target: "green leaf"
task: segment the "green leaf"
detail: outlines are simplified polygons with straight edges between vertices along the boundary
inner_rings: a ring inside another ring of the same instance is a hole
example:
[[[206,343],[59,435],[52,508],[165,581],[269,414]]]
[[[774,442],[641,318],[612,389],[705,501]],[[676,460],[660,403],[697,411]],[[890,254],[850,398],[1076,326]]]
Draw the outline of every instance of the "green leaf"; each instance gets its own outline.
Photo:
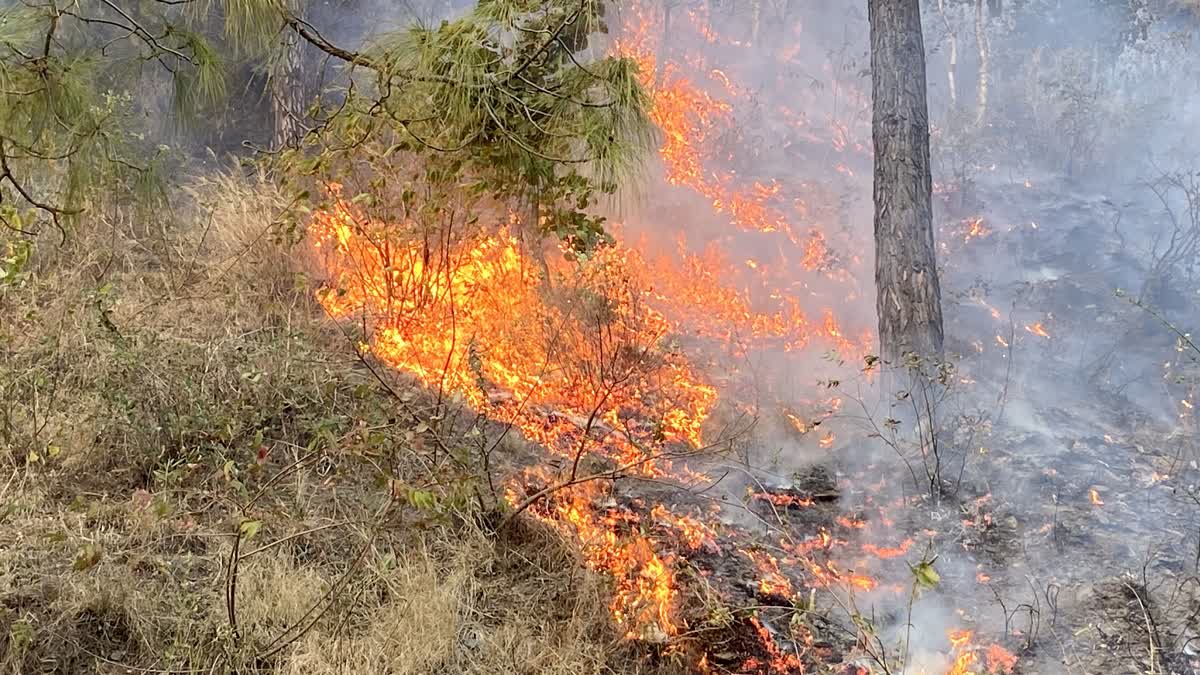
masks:
[[[940,576],[933,566],[933,561],[923,561],[914,566],[910,565],[915,581],[919,587],[927,589],[932,589],[936,588],[940,581]]]
[[[412,489],[408,493],[408,499],[411,505],[417,508],[425,510],[432,510],[436,507],[437,501],[436,496],[431,492],[427,490]]]
[[[34,630],[32,624],[26,620],[22,619],[12,623],[9,629],[9,647],[14,655],[20,655],[24,653],[33,642],[34,634]]]
[[[247,520],[242,521],[239,526],[239,535],[246,541],[253,539],[260,529],[262,524],[260,520]]]

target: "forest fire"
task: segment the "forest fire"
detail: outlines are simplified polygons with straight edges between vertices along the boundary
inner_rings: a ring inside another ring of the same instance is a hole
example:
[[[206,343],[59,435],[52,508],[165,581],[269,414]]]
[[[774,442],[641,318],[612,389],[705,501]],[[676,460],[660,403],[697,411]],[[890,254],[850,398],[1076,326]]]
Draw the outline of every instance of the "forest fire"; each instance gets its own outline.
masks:
[[[321,675],[536,673],[835,675],[1200,674],[1200,153],[1200,0],[810,0],[411,0],[387,2],[7,2],[0,10],[0,306],[0,456],[0,672],[270,672]]]
[[[985,649],[980,649],[972,644],[974,636],[971,631],[959,630],[951,630],[947,636],[952,646],[953,660],[947,675],[981,675],[985,673],[992,675],[1012,672],[1018,659],[1000,645],[991,645]]]
[[[680,483],[704,475],[670,460],[706,446],[706,424],[722,399],[741,406],[728,377],[752,353],[802,354],[817,345],[857,362],[872,348],[871,328],[862,327],[857,338],[834,310],[834,299],[809,288],[817,280],[839,285],[838,307],[862,300],[855,274],[829,250],[829,234],[813,224],[817,205],[785,193],[779,180],[743,180],[716,155],[717,138],[732,127],[737,103],[709,93],[684,73],[708,74],[726,98],[740,96],[733,70],[708,68],[699,54],[657,64],[656,22],[635,12],[616,49],[637,60],[653,101],[652,118],[662,131],[661,157],[666,182],[697,195],[737,233],[778,252],[778,257],[739,258],[728,249],[729,231],[695,252],[683,227],[653,243],[621,225],[611,228],[618,241],[580,263],[554,258],[536,262],[513,215],[506,225],[448,236],[440,242],[396,240],[397,223],[374,222],[330,185],[333,207],[314,216],[308,238],[327,280],[317,298],[332,318],[362,320],[361,350],[434,389],[460,398],[488,419],[504,422],[566,461],[523,469],[503,490],[512,506],[545,494],[527,512],[575,538],[587,565],[613,579],[612,615],[626,637],[660,645],[685,632],[677,570],[688,558],[736,550],[757,572],[756,593],[788,605],[803,586],[866,594],[880,589],[880,580],[836,560],[833,551],[848,542],[822,527],[804,541],[778,541],[778,556],[752,546],[728,546],[714,514],[681,514],[662,502],[640,509],[615,501],[610,481],[576,481],[582,458],[596,456],[627,473]],[[754,622],[766,655],[751,670],[798,673],[804,666],[798,655],[783,651],[763,624]],[[763,491],[753,493],[748,501],[791,512],[815,506],[814,496]],[[905,557],[914,543],[908,538],[896,546],[864,544],[865,564]],[[831,124],[829,145],[837,152],[864,152],[863,143],[850,140],[847,124]],[[801,436],[819,425],[783,408],[781,413]],[[838,436],[828,430],[810,440],[820,449],[833,449]],[[838,517],[838,527],[860,532],[865,523]],[[968,239],[988,234],[980,219],[964,236]],[[965,650],[958,656],[968,668],[976,653]],[[854,172],[840,164],[830,171],[853,178]],[[704,35],[715,43],[720,37],[705,25]],[[679,336],[690,338],[687,351],[676,344]],[[806,307],[814,297],[826,306]]]

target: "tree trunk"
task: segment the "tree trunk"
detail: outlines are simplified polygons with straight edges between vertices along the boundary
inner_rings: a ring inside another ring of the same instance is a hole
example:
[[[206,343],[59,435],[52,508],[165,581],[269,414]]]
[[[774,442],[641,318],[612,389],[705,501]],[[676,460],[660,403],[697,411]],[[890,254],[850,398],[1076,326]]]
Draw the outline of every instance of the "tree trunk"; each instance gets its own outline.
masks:
[[[979,55],[979,68],[976,125],[982,127],[986,117],[989,95],[990,59],[990,48],[986,31],[986,21],[983,0],[976,0],[976,13],[975,26]]]
[[[273,150],[280,150],[297,146],[303,135],[303,71],[302,66],[303,42],[294,31],[285,31],[282,35],[281,58],[270,76],[270,92],[272,103],[273,123]]]
[[[897,364],[909,353],[940,360],[943,349],[943,327],[932,223],[931,184],[925,54],[918,0],[868,0],[871,40],[871,62],[873,93],[874,188],[877,304],[881,351],[884,360]]]

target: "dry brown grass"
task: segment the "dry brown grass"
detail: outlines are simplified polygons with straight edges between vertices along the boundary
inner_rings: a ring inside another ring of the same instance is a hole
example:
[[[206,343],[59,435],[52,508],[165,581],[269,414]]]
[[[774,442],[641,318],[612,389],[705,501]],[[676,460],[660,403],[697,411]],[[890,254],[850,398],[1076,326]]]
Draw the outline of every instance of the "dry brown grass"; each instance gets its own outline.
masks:
[[[618,639],[609,619],[605,588],[554,533],[520,528],[497,540],[457,508],[418,509],[393,501],[381,478],[418,482],[422,478],[407,434],[418,420],[400,413],[315,306],[276,217],[288,201],[261,181],[231,175],[193,182],[183,217],[119,214],[98,218],[64,247],[41,241],[22,282],[0,286],[0,552],[0,673],[242,672],[309,673],[597,673],[655,671]],[[262,523],[255,537],[241,540],[232,627],[226,593],[230,556],[241,517]]]

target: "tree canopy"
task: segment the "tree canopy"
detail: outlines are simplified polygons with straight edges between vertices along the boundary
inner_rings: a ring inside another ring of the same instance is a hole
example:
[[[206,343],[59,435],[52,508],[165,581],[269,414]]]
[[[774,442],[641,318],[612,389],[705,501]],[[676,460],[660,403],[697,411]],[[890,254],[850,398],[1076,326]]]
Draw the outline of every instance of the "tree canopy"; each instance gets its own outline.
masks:
[[[68,3],[53,1],[0,8],[0,214],[8,228],[30,234],[49,221],[66,236],[69,221],[101,196],[133,190],[146,199],[162,193],[156,162],[165,156],[164,129],[202,122],[200,114],[230,96],[262,95],[230,76],[245,61],[267,70],[290,31],[335,64],[308,111],[302,147],[278,155],[273,165],[287,173],[335,181],[340,170],[396,155],[421,156],[433,177],[444,176],[461,188],[461,175],[480,193],[531,206],[544,231],[557,233],[581,252],[603,239],[602,221],[583,212],[600,193],[615,191],[616,179],[635,170],[653,142],[647,100],[631,60],[601,56],[588,39],[605,30],[603,6],[595,0],[485,0],[456,20],[382,33],[353,48],[334,43],[296,7],[278,0],[90,0]],[[161,96],[131,95],[149,90]]]

